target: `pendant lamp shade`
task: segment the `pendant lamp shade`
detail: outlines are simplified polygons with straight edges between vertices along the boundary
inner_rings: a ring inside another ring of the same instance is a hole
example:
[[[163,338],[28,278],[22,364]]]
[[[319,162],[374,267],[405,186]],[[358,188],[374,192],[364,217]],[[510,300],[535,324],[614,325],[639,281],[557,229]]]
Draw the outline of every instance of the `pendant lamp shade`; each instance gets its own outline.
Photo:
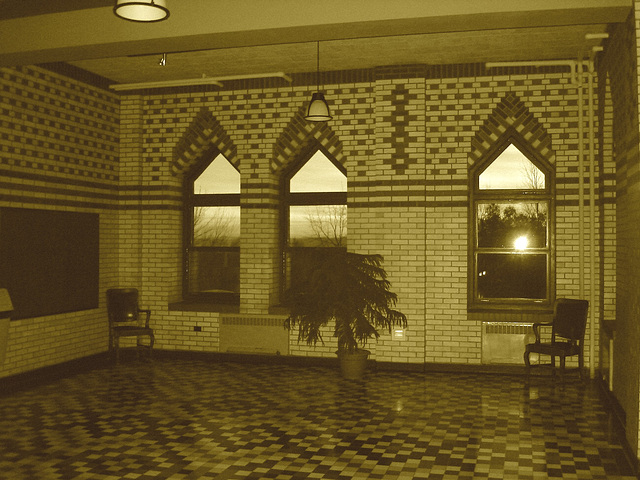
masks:
[[[314,121],[318,122],[331,120],[332,118],[329,107],[326,101],[322,92],[314,92],[310,101],[306,112],[305,119],[309,121]]]
[[[305,119],[308,121],[317,122],[324,122],[332,119],[329,107],[325,99],[324,95],[321,91],[319,79],[320,78],[319,71],[319,42],[317,42],[317,70],[316,74],[317,86],[317,91],[313,94],[305,115]]]
[[[162,21],[168,18],[170,13],[166,5],[166,0],[117,0],[114,9],[115,15],[126,20],[145,23]]]

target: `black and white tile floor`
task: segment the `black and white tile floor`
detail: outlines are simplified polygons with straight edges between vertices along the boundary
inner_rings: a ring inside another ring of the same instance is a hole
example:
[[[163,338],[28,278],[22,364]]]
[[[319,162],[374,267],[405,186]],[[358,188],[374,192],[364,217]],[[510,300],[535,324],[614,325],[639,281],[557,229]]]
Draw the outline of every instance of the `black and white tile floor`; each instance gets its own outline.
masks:
[[[569,377],[562,385],[537,376],[529,380],[512,375],[421,373],[373,371],[361,382],[344,381],[333,368],[210,362],[202,360],[158,358],[153,361],[127,361],[0,396],[0,478],[7,480],[72,479],[108,480],[125,479],[431,479],[636,479],[594,386]]]

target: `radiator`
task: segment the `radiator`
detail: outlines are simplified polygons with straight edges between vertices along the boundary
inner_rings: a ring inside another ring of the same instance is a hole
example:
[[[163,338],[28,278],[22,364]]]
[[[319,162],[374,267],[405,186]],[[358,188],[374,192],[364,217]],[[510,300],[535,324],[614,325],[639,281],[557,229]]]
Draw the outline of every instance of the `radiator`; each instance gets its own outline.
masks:
[[[289,351],[289,331],[283,327],[286,317],[280,316],[240,315],[227,315],[221,316],[220,325],[220,352],[251,353],[286,355]]]
[[[482,322],[482,364],[525,364],[523,359],[525,344],[535,342],[535,337],[531,323],[495,322]],[[532,355],[531,360],[535,360]]]

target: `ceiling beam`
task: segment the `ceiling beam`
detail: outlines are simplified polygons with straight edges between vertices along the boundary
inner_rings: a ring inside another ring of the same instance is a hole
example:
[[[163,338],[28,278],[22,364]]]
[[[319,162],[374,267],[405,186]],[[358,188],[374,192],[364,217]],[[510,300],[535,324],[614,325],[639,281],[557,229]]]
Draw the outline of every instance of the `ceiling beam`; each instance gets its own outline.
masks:
[[[0,66],[7,66],[173,52],[370,37],[559,25],[615,23],[625,21],[632,7],[632,0],[512,0],[505,2],[490,0],[449,0],[439,1],[407,0],[270,0],[257,10],[255,0],[173,0],[168,3],[172,14],[167,21],[150,24],[141,24],[123,21],[114,15],[111,6],[59,11],[0,20]],[[105,0],[93,0],[103,4]]]

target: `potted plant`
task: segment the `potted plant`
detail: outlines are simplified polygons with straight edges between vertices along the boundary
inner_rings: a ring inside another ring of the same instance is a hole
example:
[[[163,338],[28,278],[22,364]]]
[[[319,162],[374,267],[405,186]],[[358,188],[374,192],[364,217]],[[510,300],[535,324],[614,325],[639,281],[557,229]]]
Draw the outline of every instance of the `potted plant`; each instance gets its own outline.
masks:
[[[304,341],[310,345],[316,345],[318,341],[323,343],[322,330],[329,322],[334,321],[334,335],[337,339],[338,347],[338,355],[343,375],[348,378],[359,378],[364,372],[369,352],[364,348],[370,339],[379,337],[379,329],[387,329],[391,332],[394,326],[406,327],[407,320],[404,314],[394,309],[398,296],[390,290],[390,283],[382,264],[383,258],[379,255],[368,255],[342,251],[338,251],[324,256],[311,270],[306,282],[296,288],[289,289],[284,303],[289,307],[289,316],[284,325],[289,329],[298,328],[298,341]]]

